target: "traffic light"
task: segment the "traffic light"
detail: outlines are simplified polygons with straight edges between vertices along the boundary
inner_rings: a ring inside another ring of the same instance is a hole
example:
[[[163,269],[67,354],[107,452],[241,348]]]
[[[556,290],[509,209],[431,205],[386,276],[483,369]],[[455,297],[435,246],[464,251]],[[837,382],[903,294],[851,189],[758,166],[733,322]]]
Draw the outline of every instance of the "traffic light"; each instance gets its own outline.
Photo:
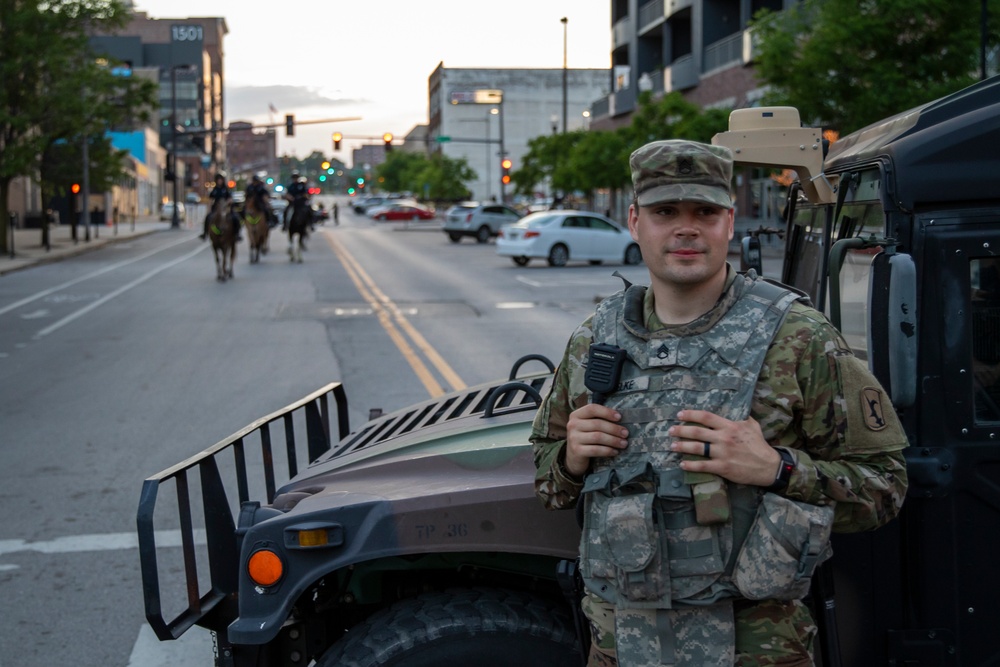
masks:
[[[392,150],[392,143],[393,137],[392,133],[387,132],[383,134],[383,139],[385,147],[385,151],[388,152]]]
[[[321,164],[321,169],[326,170],[330,169],[330,162],[328,161],[323,161]]]
[[[341,141],[343,136],[340,132],[336,132],[332,134],[333,142],[333,147],[335,151],[339,151],[341,146]]]
[[[73,183],[71,186],[71,193],[75,195],[80,193],[81,188],[80,184],[76,183]]]
[[[286,136],[294,136],[295,132],[295,123],[293,114],[289,114],[285,116]]]
[[[502,171],[501,182],[505,185],[510,183],[511,179],[509,171],[512,166],[512,161],[508,158],[503,158],[501,162]]]

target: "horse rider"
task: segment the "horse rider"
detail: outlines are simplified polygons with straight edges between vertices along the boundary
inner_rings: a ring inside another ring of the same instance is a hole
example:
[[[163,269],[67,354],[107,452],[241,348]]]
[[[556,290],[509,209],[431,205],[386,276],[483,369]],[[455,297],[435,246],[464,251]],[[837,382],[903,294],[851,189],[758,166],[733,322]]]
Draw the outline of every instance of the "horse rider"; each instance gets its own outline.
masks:
[[[291,181],[283,197],[291,203],[286,209],[284,219],[283,230],[287,230],[290,215],[294,218],[294,212],[301,206],[309,207],[309,196],[307,182],[306,178],[300,176],[297,171],[293,171],[291,177]],[[293,212],[289,215],[289,209]]]
[[[209,232],[209,221],[216,202],[220,199],[227,202],[227,207],[236,231],[236,241],[238,242],[242,240],[240,223],[239,218],[228,205],[232,203],[232,194],[228,187],[225,174],[218,172],[215,176],[215,185],[208,195],[212,203],[209,212],[206,216],[203,227],[203,232],[198,238],[204,241],[207,237]]]
[[[274,212],[269,202],[270,194],[260,175],[254,174],[250,183],[245,190],[246,201],[254,201],[257,209],[265,214],[265,219],[269,221],[274,218]]]

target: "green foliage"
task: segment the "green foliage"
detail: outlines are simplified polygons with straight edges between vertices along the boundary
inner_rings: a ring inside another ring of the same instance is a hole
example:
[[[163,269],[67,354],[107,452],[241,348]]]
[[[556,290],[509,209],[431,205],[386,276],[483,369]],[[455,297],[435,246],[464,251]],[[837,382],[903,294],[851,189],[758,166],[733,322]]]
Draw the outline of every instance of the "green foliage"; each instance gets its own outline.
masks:
[[[48,147],[42,157],[41,170],[43,191],[61,194],[68,192],[72,183],[81,183],[81,167],[83,163],[82,138],[78,141],[54,143]],[[88,145],[89,178],[90,188],[92,192],[101,192],[109,190],[123,171],[127,151],[114,149],[108,135],[89,135],[87,139]]]
[[[980,0],[809,0],[779,13],[760,13],[752,24],[757,42],[755,63],[757,76],[771,88],[764,103],[798,107],[804,123],[830,126],[845,134],[955,91],[978,79],[980,47]],[[1000,11],[1000,0],[988,1],[993,26]],[[997,42],[995,29],[989,41],[995,49]]]
[[[511,175],[517,193],[529,195],[541,184],[548,181],[553,188],[568,191],[579,191],[590,194],[599,189],[621,189],[630,187],[629,157],[632,151],[651,141],[678,138],[709,142],[714,134],[728,129],[728,110],[704,110],[686,100],[678,93],[671,93],[656,100],[648,93],[643,93],[629,126],[613,131],[591,131],[539,136],[529,142],[527,152]]]
[[[3,18],[0,22],[0,250],[6,249],[9,187],[14,177],[32,175],[43,169],[43,156],[51,154],[61,142],[82,144],[83,136],[100,136],[107,130],[132,125],[135,121],[149,119],[156,102],[157,83],[135,77],[114,77],[108,62],[90,48],[87,37],[90,30],[111,31],[125,24],[129,13],[121,0],[0,0]],[[120,160],[110,151],[97,150],[91,162],[95,169],[120,167]],[[42,173],[43,186],[61,179],[47,177]]]
[[[393,151],[387,156],[387,160],[376,169],[376,175],[381,179],[380,189],[391,192],[411,191],[426,199],[436,201],[452,201],[468,197],[468,183],[476,178],[476,173],[469,166],[465,158],[454,159],[438,153],[428,157],[422,154]]]
[[[420,179],[422,172],[429,166],[429,159],[423,154],[400,151],[393,151],[388,153],[386,161],[377,167],[377,174],[380,179],[380,188],[390,192],[416,191],[416,186],[423,187]]]

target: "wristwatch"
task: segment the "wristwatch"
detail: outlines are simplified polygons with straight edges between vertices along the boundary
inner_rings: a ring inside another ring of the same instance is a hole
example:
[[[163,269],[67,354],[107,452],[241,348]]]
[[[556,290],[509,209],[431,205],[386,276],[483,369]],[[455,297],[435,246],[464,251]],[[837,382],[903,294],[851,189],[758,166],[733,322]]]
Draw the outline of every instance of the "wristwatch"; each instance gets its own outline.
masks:
[[[787,486],[792,473],[796,466],[796,462],[792,455],[787,449],[781,448],[775,448],[781,458],[780,464],[774,482],[764,489],[773,492],[779,492],[784,490]]]

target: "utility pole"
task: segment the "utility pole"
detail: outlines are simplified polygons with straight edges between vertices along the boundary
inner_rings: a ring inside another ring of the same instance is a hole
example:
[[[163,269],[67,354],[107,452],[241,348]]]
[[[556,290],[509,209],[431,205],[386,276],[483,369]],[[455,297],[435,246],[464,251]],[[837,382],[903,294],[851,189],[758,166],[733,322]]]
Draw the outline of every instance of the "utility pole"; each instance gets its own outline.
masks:
[[[567,132],[567,99],[568,77],[567,39],[568,17],[564,17],[560,19],[564,27],[563,54],[562,91],[562,133]]]

